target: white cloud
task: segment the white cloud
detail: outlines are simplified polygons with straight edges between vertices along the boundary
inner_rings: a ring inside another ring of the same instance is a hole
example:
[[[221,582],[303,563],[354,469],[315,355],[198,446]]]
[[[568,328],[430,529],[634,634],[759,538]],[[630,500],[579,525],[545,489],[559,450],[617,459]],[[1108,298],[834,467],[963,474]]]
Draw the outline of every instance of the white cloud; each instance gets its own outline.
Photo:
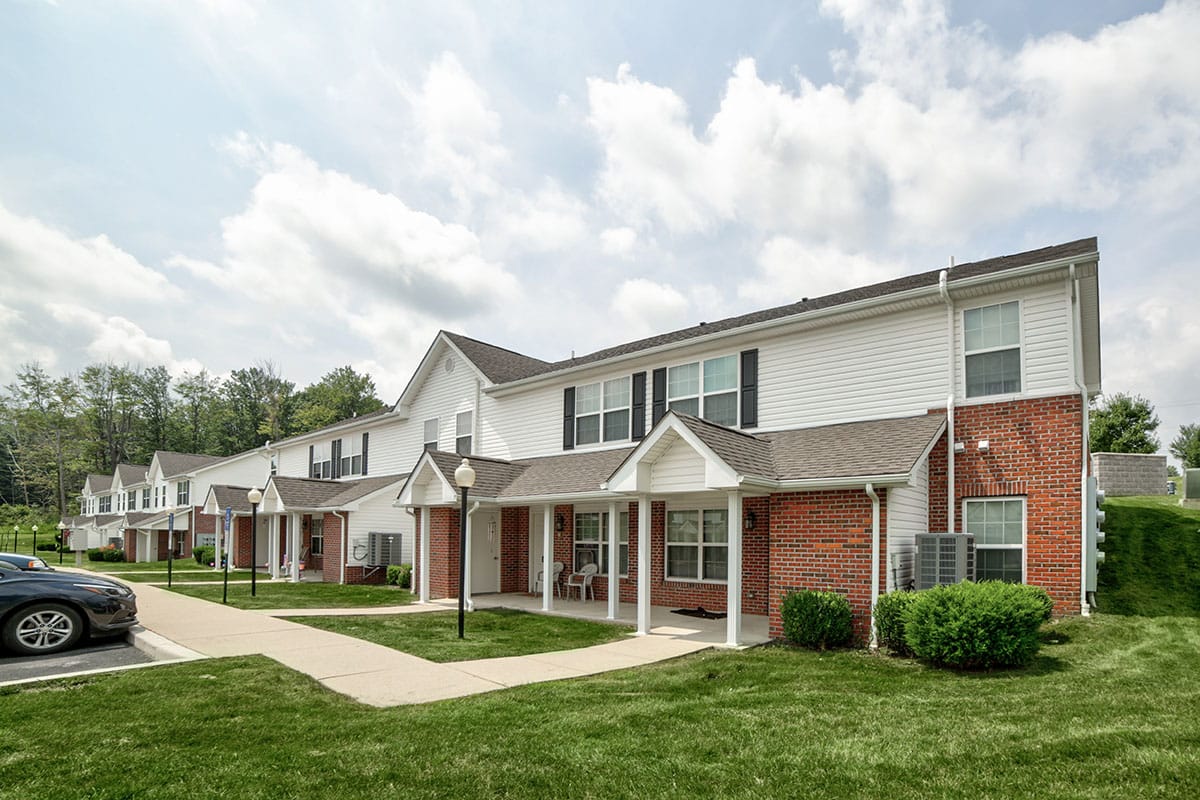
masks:
[[[642,278],[625,280],[618,288],[611,303],[611,311],[623,324],[619,340],[631,340],[685,325],[690,304],[687,298],[672,286]]]
[[[565,192],[555,182],[547,181],[546,185],[532,195],[516,192],[506,192],[504,201],[495,204],[485,223],[485,238],[502,251],[540,253],[565,249],[579,243],[586,234],[587,206],[576,197]]]
[[[868,255],[844,252],[833,246],[806,244],[781,235],[766,242],[758,257],[759,273],[738,287],[739,296],[760,306],[775,306],[821,296],[856,287],[868,285],[902,275],[908,271],[904,265],[878,261]]]
[[[92,339],[85,349],[92,360],[107,361],[147,366],[170,365],[174,362],[171,344],[167,341],[149,336],[143,329],[133,322],[121,316],[108,316],[87,308],[68,303],[49,303],[46,309],[60,325],[69,326],[76,330],[86,332]]]
[[[601,251],[607,255],[626,258],[631,256],[638,239],[636,231],[628,227],[619,227],[603,230],[600,235]]]

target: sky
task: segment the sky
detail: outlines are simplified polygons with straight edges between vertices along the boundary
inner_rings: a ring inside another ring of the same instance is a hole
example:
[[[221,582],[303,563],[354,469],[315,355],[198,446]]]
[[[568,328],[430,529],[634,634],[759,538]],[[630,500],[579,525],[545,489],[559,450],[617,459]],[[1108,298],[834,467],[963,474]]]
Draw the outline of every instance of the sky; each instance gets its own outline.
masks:
[[[1200,1],[1075,0],[687,2],[193,2],[0,0],[0,386],[28,361],[61,375],[100,360],[222,374],[268,359],[300,387],[343,364],[371,373],[384,400],[395,400],[440,328],[551,360],[660,332],[912,273],[1096,235],[1100,240],[1103,387],[1148,397],[1159,412],[1164,449],[1182,424],[1200,420]]]

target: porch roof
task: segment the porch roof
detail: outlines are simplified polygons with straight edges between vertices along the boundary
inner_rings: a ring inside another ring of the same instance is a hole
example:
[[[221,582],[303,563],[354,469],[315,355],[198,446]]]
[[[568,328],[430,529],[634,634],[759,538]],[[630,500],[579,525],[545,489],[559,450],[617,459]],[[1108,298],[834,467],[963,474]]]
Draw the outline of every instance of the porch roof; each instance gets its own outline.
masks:
[[[398,474],[342,481],[306,478],[297,478],[275,475],[268,482],[264,497],[273,493],[280,506],[280,510],[338,510],[369,495],[405,480],[408,475]],[[242,498],[246,503],[246,513],[249,513],[249,504],[243,492]]]
[[[947,418],[939,413],[919,416],[840,424],[760,434],[770,444],[776,467],[776,478],[781,481],[807,480],[819,478],[906,474],[912,470],[944,430]]]
[[[252,508],[247,496],[251,487],[246,487],[227,485],[211,485],[203,507],[205,513],[210,515],[223,513],[225,508],[232,508],[234,513],[240,515],[252,513]]]
[[[151,512],[129,512],[124,515],[125,528],[135,528],[140,527],[148,521],[161,516],[161,513]]]

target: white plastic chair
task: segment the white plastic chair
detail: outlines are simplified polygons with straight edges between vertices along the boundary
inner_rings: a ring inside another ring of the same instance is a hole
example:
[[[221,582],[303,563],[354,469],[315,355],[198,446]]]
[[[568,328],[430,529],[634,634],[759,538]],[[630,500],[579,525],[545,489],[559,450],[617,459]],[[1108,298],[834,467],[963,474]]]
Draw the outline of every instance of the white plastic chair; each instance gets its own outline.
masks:
[[[591,599],[595,600],[594,589],[591,582],[598,571],[598,565],[593,562],[583,566],[579,571],[571,573],[566,580],[566,595],[569,600],[571,588],[578,588],[581,602],[586,599],[589,592],[591,593]]]
[[[565,564],[561,561],[557,561],[552,563],[552,583],[555,594],[562,597],[562,590],[560,580],[561,574],[565,568]],[[543,584],[544,570],[539,570],[536,575],[534,587],[534,594],[541,594],[544,590]]]

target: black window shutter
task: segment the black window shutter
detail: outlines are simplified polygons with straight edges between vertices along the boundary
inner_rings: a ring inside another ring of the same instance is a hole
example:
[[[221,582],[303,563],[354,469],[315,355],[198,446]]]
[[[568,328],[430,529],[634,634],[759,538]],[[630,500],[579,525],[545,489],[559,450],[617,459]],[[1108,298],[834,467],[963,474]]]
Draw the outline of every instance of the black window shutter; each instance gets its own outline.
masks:
[[[757,427],[757,393],[758,349],[752,349],[740,352],[741,366],[741,384],[740,397],[741,419],[740,428]]]
[[[654,369],[652,376],[652,425],[656,425],[659,420],[665,415],[667,409],[666,404],[666,384],[667,372],[666,368]]]
[[[631,407],[632,421],[632,440],[644,439],[645,432],[646,374],[644,371],[632,375],[632,403]]]
[[[566,387],[564,391],[563,428],[563,450],[574,450],[574,427],[575,387]]]
[[[362,463],[361,474],[365,476],[368,470],[368,433],[364,432],[362,435]]]
[[[314,450],[314,446],[310,445],[308,452],[308,476],[313,478]]]
[[[338,439],[331,442],[331,457],[332,461],[331,468],[331,478],[336,479],[341,478],[341,469],[340,465],[341,455],[342,440]]]

